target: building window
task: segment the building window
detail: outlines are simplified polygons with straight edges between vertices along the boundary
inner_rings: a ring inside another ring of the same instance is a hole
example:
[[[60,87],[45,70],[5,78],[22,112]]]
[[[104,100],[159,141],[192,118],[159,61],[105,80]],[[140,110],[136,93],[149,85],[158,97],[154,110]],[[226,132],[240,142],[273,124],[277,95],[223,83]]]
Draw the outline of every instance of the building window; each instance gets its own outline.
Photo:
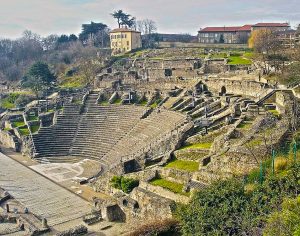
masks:
[[[127,46],[129,46],[129,41],[127,41]]]

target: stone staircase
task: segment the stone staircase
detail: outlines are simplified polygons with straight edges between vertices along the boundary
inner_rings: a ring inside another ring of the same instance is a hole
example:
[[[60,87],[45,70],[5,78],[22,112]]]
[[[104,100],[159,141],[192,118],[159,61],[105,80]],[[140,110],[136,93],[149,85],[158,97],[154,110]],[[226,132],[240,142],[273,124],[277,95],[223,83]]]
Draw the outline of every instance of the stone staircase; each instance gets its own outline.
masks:
[[[255,100],[256,104],[260,106],[269,98],[276,93],[277,90],[271,89],[266,90],[264,93],[263,93],[259,95],[257,99]]]
[[[119,141],[103,158],[111,165],[119,162],[122,157],[134,156],[135,154],[140,152],[143,153],[147,152],[155,142],[156,142],[161,138],[167,137],[170,133],[170,132],[178,127],[183,127],[186,123],[186,117],[182,114],[166,110],[162,110],[159,112],[153,112],[146,118],[137,123],[124,138]]]
[[[96,104],[97,94],[91,93],[87,98],[83,115],[75,138],[70,151],[70,154],[74,156],[79,156],[100,159],[108,152],[109,152],[116,143],[125,136],[130,129],[137,123],[139,122],[145,110],[145,108],[137,106],[120,106],[116,105],[102,106]]]
[[[36,156],[41,163],[59,162],[77,162],[83,158],[88,158],[100,161],[105,166],[112,166],[130,156],[135,157],[143,153],[151,151],[153,147],[157,148],[161,142],[167,139],[171,139],[173,130],[181,130],[185,128],[190,124],[186,116],[178,112],[170,111],[165,109],[149,110],[143,106],[129,105],[108,105],[102,106],[97,103],[97,99],[100,95],[96,92],[89,92],[84,98],[84,104],[80,105],[69,104],[64,107],[64,112],[57,117],[57,122],[52,126],[45,128],[41,128],[37,134],[33,135],[33,140],[36,151]]]
[[[34,143],[36,154],[35,152],[35,157],[40,158],[40,157],[59,156],[68,156],[71,143],[76,132],[80,116],[79,109],[80,111],[80,105],[68,104],[64,106],[64,110],[62,114],[57,116],[57,120],[55,124],[49,127],[41,127],[37,134],[31,135]]]

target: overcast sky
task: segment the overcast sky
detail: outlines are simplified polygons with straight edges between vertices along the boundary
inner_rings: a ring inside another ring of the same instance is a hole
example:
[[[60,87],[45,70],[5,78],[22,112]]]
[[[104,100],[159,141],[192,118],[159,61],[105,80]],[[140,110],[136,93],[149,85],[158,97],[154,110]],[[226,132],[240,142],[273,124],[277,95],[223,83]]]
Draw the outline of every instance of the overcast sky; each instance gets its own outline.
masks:
[[[92,21],[106,23],[110,28],[114,28],[118,25],[109,14],[115,10],[122,9],[139,19],[143,19],[147,18],[152,19],[157,23],[158,31],[164,33],[190,33],[196,35],[198,28],[209,26],[240,25],[261,22],[290,22],[292,26],[296,26],[300,21],[300,0],[126,0],[38,0],[0,0],[0,38],[8,37],[13,38],[19,37],[26,28],[44,36],[51,34],[69,34],[73,33],[78,34],[81,28],[81,24]]]

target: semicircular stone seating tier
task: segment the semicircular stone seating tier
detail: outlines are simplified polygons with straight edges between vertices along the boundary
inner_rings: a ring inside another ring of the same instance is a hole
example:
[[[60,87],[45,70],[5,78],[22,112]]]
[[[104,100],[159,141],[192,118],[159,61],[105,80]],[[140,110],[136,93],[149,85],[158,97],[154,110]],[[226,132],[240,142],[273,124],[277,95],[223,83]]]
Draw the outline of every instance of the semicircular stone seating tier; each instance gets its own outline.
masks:
[[[63,113],[57,117],[56,123],[49,127],[42,127],[37,134],[33,135],[33,140],[35,147],[37,158],[47,157],[49,161],[52,157],[69,156],[96,159],[107,165],[111,165],[119,161],[122,156],[127,156],[138,152],[142,147],[151,146],[151,144],[156,142],[159,137],[165,136],[178,126],[186,124],[186,116],[176,112],[162,109],[158,112],[151,112],[148,116],[144,116],[149,108],[143,106],[129,105],[108,105],[102,106],[96,103],[98,97],[98,93],[92,92],[88,96],[84,104],[83,112],[80,113],[80,105],[72,104],[65,105]]]

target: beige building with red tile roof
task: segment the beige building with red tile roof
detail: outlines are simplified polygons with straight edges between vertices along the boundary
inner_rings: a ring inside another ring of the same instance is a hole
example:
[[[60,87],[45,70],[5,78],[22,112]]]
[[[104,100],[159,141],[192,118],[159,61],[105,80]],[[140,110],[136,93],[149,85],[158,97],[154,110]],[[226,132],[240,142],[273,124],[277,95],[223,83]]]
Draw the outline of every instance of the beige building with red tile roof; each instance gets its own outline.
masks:
[[[225,27],[207,27],[198,31],[198,40],[200,43],[209,44],[225,43],[226,44],[247,44],[249,38],[253,30],[262,29],[270,29],[276,31],[282,31],[290,29],[289,24],[285,23],[259,23],[254,25],[234,26],[229,27],[223,26]]]
[[[112,53],[114,55],[120,54],[132,51],[132,50],[137,49],[142,47],[141,32],[125,28],[117,28],[119,29],[115,29],[110,32],[110,37]]]

